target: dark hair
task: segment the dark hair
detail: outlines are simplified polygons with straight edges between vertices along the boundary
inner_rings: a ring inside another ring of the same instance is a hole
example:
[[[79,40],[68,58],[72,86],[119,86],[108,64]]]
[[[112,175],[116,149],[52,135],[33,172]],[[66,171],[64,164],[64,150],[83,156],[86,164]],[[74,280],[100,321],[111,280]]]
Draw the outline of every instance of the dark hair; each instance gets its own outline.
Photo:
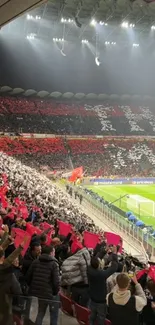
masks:
[[[33,241],[30,246],[31,251],[32,250],[36,247],[39,247],[40,246],[40,242],[38,241]]]
[[[124,264],[122,263],[118,263],[117,273],[118,272],[119,273],[123,272]]]
[[[40,237],[40,241],[44,243],[46,242],[46,235],[45,234],[41,234]]]
[[[129,286],[130,280],[129,276],[125,273],[121,273],[117,276],[116,280],[117,286],[118,284],[119,289],[125,289]]]
[[[1,247],[0,250],[0,258],[4,257],[4,251]]]
[[[50,245],[52,246],[44,246],[42,249],[42,254],[46,254],[49,255],[53,252],[54,248],[54,246]]]
[[[93,256],[91,259],[91,264],[92,268],[97,269],[99,266],[99,259],[97,257]]]

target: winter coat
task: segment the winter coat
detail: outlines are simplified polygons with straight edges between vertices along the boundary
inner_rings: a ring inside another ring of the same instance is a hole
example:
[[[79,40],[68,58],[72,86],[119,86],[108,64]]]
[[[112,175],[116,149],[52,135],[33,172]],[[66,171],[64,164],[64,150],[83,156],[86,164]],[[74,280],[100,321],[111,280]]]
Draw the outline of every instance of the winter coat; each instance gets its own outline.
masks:
[[[99,269],[95,269],[90,266],[88,268],[88,273],[89,287],[89,291],[90,297],[93,302],[100,303],[105,303],[106,301],[106,296],[107,292],[106,283],[107,278],[117,270],[118,264],[117,262],[113,261],[111,266],[106,269],[106,270],[98,268]]]
[[[26,274],[33,261],[34,261],[38,258],[32,256],[30,249],[29,249],[25,255],[23,261],[22,271],[24,275]]]
[[[60,286],[59,269],[58,261],[53,257],[47,254],[42,254],[41,256],[32,263],[26,275],[26,281],[29,287],[29,294],[36,297],[51,300],[54,296],[58,294]]]
[[[61,270],[62,270],[62,274],[61,283],[62,286],[70,286],[77,283],[81,283],[88,284],[87,269],[87,268],[90,264],[90,255],[87,249],[85,248],[82,249],[78,251],[73,255],[68,258],[63,262]]]
[[[7,267],[3,264],[4,265],[0,265],[0,325],[11,325],[13,324],[12,315],[12,295],[18,295],[22,294],[20,286],[13,272],[11,267]]]

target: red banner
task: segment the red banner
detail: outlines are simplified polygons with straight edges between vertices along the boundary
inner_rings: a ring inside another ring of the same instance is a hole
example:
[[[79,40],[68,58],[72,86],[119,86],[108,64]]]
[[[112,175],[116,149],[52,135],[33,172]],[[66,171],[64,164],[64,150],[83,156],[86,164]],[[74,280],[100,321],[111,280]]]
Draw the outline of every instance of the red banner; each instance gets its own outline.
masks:
[[[24,256],[30,244],[31,238],[30,234],[29,234],[25,231],[19,228],[12,228],[12,231],[15,235],[14,244],[17,249],[22,242],[23,242],[25,236],[26,238],[27,236],[27,241],[26,241],[23,249],[21,253],[22,256]]]
[[[40,235],[42,232],[40,229],[34,226],[30,223],[27,223],[26,226],[26,230],[31,236],[35,234],[38,235]]]
[[[120,236],[113,233],[108,232],[104,232],[104,235],[107,240],[107,244],[110,245],[116,245],[114,246],[120,245],[120,249],[119,252],[122,252],[122,238]]]
[[[59,220],[57,220],[57,222],[59,229],[59,235],[67,236],[69,233],[72,233],[72,226],[70,224],[63,222]]]
[[[92,233],[91,233],[87,231],[85,231],[84,234],[84,246],[86,246],[88,248],[92,248],[94,249],[99,242],[99,235]]]
[[[78,168],[77,168],[72,171],[72,174],[70,178],[69,179],[70,182],[75,182],[77,179],[82,177],[83,175],[83,167],[82,166]]]

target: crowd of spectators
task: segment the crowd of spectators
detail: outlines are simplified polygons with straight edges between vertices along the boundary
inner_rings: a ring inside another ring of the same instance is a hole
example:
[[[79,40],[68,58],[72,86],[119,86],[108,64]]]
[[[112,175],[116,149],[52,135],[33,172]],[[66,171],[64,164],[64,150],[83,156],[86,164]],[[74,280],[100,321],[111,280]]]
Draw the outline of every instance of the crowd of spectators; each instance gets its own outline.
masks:
[[[35,324],[41,325],[48,306],[50,314],[50,325],[57,325],[59,309],[59,295],[64,294],[76,304],[90,308],[90,325],[96,324],[103,325],[106,317],[110,319],[113,325],[123,325],[140,324],[151,325],[155,324],[155,275],[153,263],[144,265],[135,258],[126,254],[122,249],[122,238],[116,246],[107,242],[103,229],[99,229],[89,217],[80,210],[79,206],[74,204],[58,187],[34,169],[25,166],[13,158],[1,152],[0,157],[0,179],[1,183],[0,190],[0,297],[0,324],[12,325],[12,312],[20,314],[24,311],[25,315],[29,317],[32,301],[28,296],[34,296],[38,298],[38,311]],[[85,245],[84,235],[85,231],[94,233],[99,239],[93,250]],[[67,234],[62,233],[62,227],[64,223],[69,230]],[[11,299],[13,294],[13,310]]]
[[[0,132],[36,133],[83,135],[155,135],[155,113],[153,109],[146,106],[136,106],[128,105],[124,106],[119,104],[112,104],[106,103],[97,105],[95,104],[89,105],[84,103],[74,102],[63,103],[54,101],[51,99],[46,100],[14,97],[0,97]]]
[[[14,138],[4,137],[0,137],[0,146],[1,150],[11,156],[15,157],[25,164],[38,169],[42,169],[43,167],[47,167],[52,171],[65,171],[71,169],[72,165],[75,167],[83,166],[84,168],[85,175],[92,176],[102,176],[106,177],[111,176],[150,176],[154,176],[155,156],[155,143],[154,139],[146,140],[139,139],[111,138],[98,139],[88,138],[80,139],[60,138],[28,138],[18,137]]]

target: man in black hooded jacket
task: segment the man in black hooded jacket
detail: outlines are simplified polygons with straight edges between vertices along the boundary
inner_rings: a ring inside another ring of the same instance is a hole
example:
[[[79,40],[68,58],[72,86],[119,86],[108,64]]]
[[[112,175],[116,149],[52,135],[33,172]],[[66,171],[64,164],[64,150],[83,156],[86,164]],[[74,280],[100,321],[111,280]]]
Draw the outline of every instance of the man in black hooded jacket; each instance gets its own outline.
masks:
[[[26,280],[29,287],[29,294],[33,296],[38,297],[39,301],[38,302],[38,314],[36,320],[36,325],[41,325],[46,312],[47,307],[49,306],[50,314],[50,325],[57,325],[59,308],[59,304],[57,296],[60,288],[59,268],[58,261],[54,258],[55,253],[55,249],[51,246],[45,246],[42,255],[32,263],[26,275]]]

